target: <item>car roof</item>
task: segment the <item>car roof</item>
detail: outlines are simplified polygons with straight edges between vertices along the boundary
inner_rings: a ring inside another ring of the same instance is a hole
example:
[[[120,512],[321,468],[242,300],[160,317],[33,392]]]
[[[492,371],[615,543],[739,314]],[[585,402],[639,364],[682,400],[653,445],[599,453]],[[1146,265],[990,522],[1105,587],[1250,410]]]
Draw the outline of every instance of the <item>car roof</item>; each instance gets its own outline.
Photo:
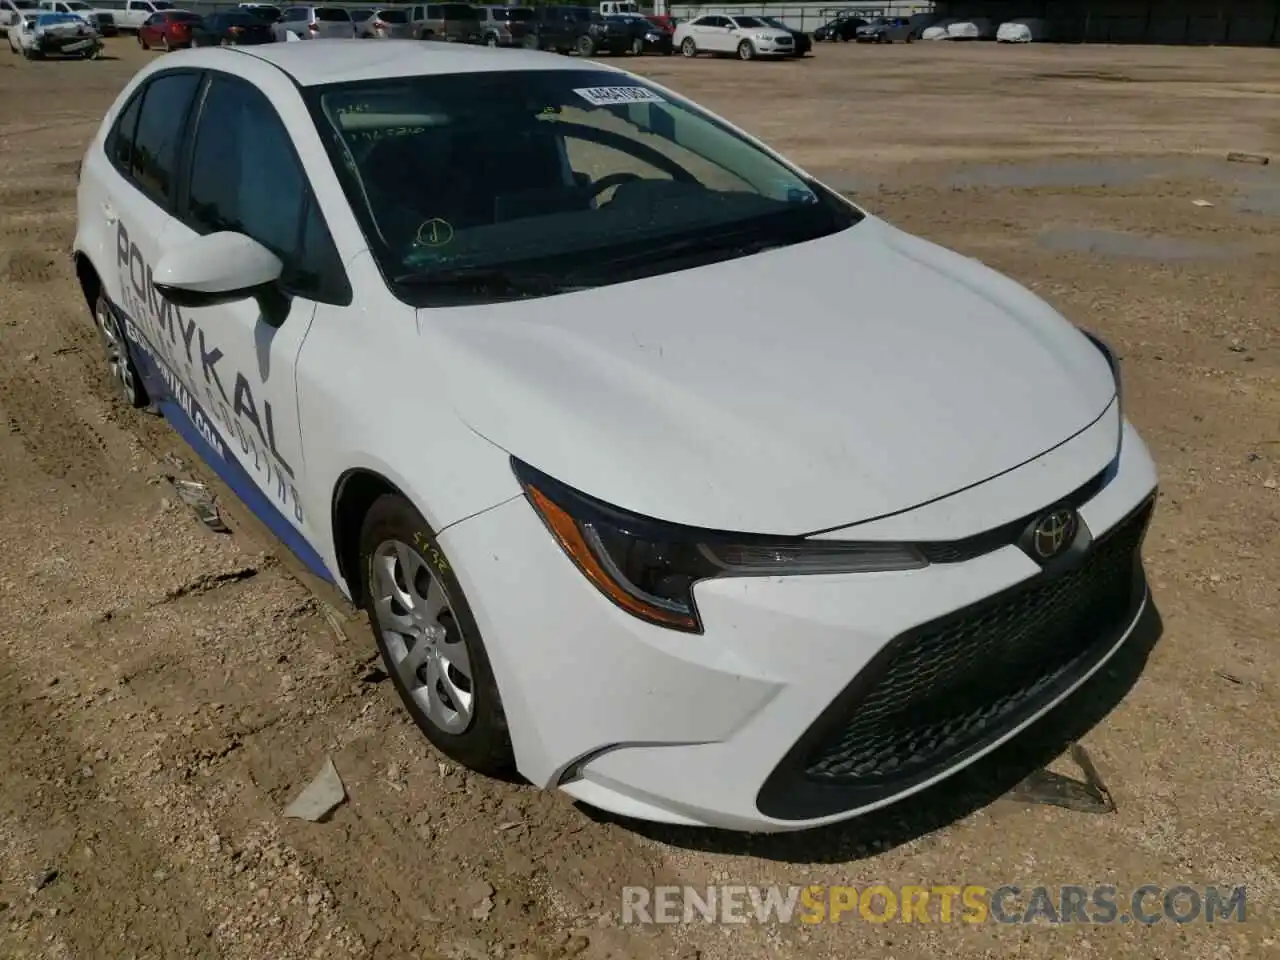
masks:
[[[323,39],[314,41],[227,47],[202,47],[174,52],[163,58],[167,65],[186,65],[218,69],[236,70],[234,57],[251,57],[276,66],[302,87],[342,82],[450,74],[514,71],[566,70],[624,72],[604,64],[522,49],[505,49],[465,44],[424,43],[416,40],[387,40],[374,44],[356,43],[346,39]]]

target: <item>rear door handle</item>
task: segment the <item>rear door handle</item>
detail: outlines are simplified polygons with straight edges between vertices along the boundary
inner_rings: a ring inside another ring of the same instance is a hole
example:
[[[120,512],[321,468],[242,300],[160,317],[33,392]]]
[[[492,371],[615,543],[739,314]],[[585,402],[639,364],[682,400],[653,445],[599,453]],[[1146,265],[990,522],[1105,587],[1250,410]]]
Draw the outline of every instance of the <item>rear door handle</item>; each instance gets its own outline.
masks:
[[[107,224],[112,225],[116,224],[118,221],[118,216],[112,206],[108,203],[103,203],[102,208],[103,215]]]

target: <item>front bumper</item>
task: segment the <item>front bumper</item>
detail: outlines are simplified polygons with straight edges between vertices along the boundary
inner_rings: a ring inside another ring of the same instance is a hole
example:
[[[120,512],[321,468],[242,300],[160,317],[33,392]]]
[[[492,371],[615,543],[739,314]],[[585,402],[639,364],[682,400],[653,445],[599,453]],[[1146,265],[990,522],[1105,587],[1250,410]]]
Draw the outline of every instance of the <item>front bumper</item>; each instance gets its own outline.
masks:
[[[957,771],[1016,734],[1082,684],[1124,643],[1148,600],[1138,553],[1156,483],[1155,469],[1139,436],[1126,424],[1120,454],[1078,509],[1096,544],[1077,571],[1051,579],[1013,544],[910,572],[703,581],[695,591],[706,634],[680,634],[637,621],[592,589],[552,539],[525,500],[520,497],[445,530],[440,539],[469,597],[500,685],[520,771],[537,785],[562,788],[576,799],[617,814],[664,822],[764,832],[800,829],[851,818],[908,796]],[[1052,477],[1033,463],[1022,469],[1029,484],[1052,484]],[[1065,492],[1046,488],[1046,507]]]
[[[795,42],[782,42],[775,40],[752,40],[756,53],[760,56],[791,56],[795,54]]]

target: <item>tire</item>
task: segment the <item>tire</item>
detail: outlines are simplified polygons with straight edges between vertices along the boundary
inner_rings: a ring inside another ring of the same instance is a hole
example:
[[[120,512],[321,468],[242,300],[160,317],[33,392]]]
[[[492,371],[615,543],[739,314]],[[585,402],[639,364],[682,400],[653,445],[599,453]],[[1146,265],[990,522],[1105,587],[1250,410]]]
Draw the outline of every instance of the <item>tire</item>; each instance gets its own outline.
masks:
[[[540,50],[540,43],[538,37],[533,35],[527,35],[522,39],[521,44],[522,48],[529,50]]]
[[[496,48],[500,46],[498,39],[496,35],[490,34],[485,39],[485,45],[492,48]]]
[[[644,52],[644,40],[636,36],[632,41],[630,48],[630,53],[634,56],[641,56]]]
[[[359,548],[364,604],[387,672],[407,710],[430,742],[451,759],[482,774],[500,776],[514,770],[514,757],[502,703],[480,633],[460,585],[431,530],[415,508],[402,497],[390,493],[376,500],[363,520]],[[405,578],[405,567],[412,567],[412,584]]]
[[[149,45],[142,36],[140,32],[137,35],[137,39],[140,46],[143,50],[148,50],[150,49]]]
[[[166,53],[170,52],[172,48],[167,34],[162,37],[162,50]]]
[[[132,408],[149,407],[150,401],[136,366],[131,356],[123,330],[105,294],[100,292],[94,308],[94,323],[103,348],[109,374],[116,387],[117,394]]]
[[[593,39],[589,36],[584,35],[577,40],[575,44],[576,53],[583,57],[590,57],[594,55],[596,51],[596,45]]]
[[[744,40],[738,45],[737,54],[739,59],[745,61],[749,61],[755,58],[755,49],[750,41]]]
[[[682,43],[680,49],[683,56],[687,58],[695,58],[698,54],[696,43],[692,37],[687,37]]]

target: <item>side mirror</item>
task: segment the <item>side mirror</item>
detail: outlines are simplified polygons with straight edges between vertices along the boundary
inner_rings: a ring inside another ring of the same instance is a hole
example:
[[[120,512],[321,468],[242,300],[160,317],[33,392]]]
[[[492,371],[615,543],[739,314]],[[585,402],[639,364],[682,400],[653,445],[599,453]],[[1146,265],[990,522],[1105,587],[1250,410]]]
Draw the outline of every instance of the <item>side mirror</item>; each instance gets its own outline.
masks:
[[[196,308],[213,306],[250,298],[274,286],[281,276],[283,265],[278,257],[258,242],[240,233],[223,231],[205,235],[171,248],[160,259],[153,272],[152,284],[164,298],[179,307]]]

